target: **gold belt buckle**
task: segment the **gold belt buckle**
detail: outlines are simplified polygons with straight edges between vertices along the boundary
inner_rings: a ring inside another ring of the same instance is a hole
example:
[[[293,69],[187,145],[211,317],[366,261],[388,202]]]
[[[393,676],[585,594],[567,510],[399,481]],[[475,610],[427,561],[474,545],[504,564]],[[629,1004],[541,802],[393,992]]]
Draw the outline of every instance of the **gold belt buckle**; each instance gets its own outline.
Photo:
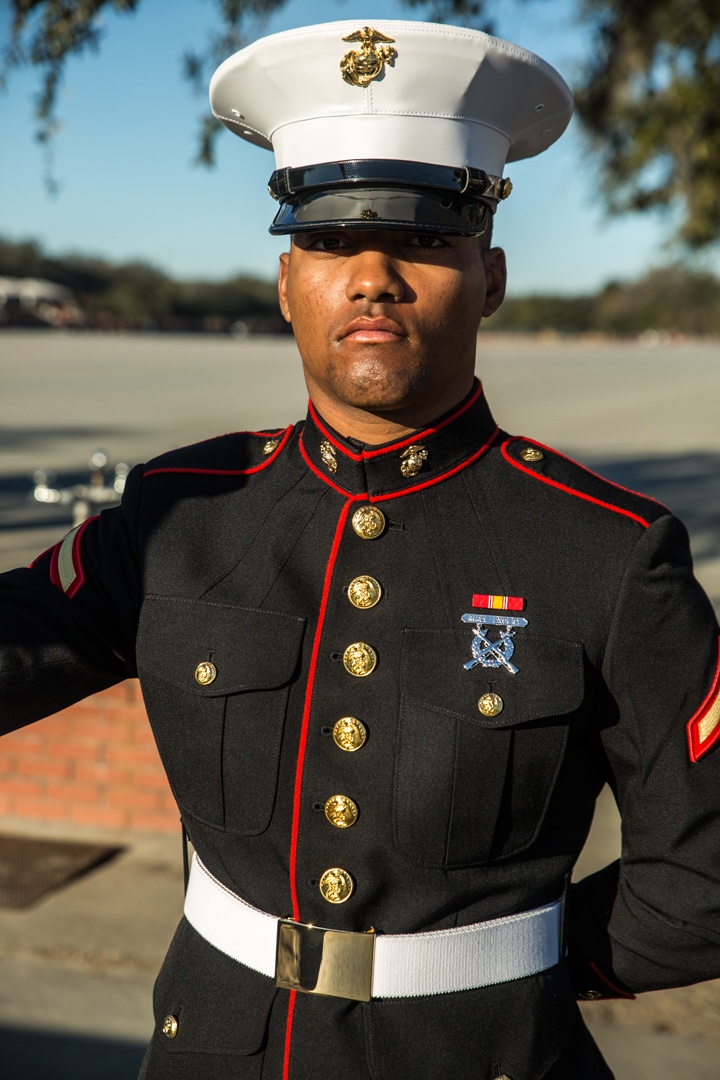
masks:
[[[278,921],[275,985],[290,990],[367,1002],[371,999],[374,956],[375,934],[373,930],[365,933],[332,930],[286,919]]]

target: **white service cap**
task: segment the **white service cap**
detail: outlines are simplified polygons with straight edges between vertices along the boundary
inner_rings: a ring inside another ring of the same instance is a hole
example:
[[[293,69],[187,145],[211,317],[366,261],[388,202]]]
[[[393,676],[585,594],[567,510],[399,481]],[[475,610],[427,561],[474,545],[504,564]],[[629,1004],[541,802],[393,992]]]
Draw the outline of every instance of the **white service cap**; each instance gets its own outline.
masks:
[[[282,204],[271,232],[288,232],[334,224],[375,227],[413,227],[465,233],[481,232],[486,210],[510,192],[509,182],[501,179],[505,163],[541,153],[563,133],[572,113],[572,96],[565,82],[550,65],[524,49],[478,31],[441,24],[378,19],[365,24],[343,21],[288,31],[259,40],[227,59],[216,71],[210,85],[211,106],[216,117],[235,134],[275,152],[276,168],[269,187]]]

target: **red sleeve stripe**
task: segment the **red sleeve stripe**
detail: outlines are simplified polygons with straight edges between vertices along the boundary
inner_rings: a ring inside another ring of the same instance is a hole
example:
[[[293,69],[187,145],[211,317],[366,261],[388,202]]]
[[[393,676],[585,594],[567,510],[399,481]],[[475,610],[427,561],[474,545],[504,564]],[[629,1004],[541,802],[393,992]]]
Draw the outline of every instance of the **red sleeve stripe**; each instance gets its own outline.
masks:
[[[482,383],[478,383],[470,398],[452,413],[439,423],[413,435],[405,439],[374,450],[365,450],[358,454],[351,452],[337,441],[323,423],[317,413],[312,402],[309,402],[309,409],[316,425],[328,441],[353,461],[359,462],[402,449],[435,434],[443,428],[454,421],[472,406],[483,393]]]
[[[539,481],[588,502],[633,520],[645,528],[649,528],[650,522],[633,512],[598,499],[576,489],[570,487],[541,474],[534,470],[525,466],[510,456],[507,449],[511,442],[517,442],[518,438],[506,440],[501,449],[504,457],[512,466]],[[596,475],[585,469],[592,477]],[[531,445],[541,445],[533,441]],[[548,450],[550,454],[556,451]]]
[[[700,707],[687,724],[687,730],[690,760],[695,763],[704,756],[720,737],[720,655],[718,664],[710,691]]]
[[[234,476],[249,475],[261,471],[271,464],[280,454],[289,440],[294,427],[290,425],[285,431],[281,441],[275,451],[264,461],[257,465],[247,469],[231,470],[185,467],[162,467],[148,470],[143,473],[144,478],[157,475],[174,474],[188,474],[222,476]]]
[[[81,556],[81,543],[84,532],[93,520],[97,520],[97,515],[90,518],[69,532],[63,540],[54,548],[50,566],[50,580],[71,599],[78,591],[85,581],[85,573]]]

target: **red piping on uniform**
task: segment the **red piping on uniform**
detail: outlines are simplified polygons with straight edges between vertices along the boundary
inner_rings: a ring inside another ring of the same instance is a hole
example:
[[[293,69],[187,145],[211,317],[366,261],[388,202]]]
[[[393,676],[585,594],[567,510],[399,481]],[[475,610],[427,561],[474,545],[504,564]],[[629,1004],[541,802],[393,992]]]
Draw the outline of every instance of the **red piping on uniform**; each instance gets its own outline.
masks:
[[[97,519],[99,515],[94,515],[85,520],[75,533],[72,544],[71,555],[72,566],[75,571],[75,578],[67,589],[63,588],[58,570],[59,552],[64,540],[54,547],[50,567],[50,581],[56,586],[69,598],[74,597],[86,580],[80,553],[80,543],[85,531],[91,523]]]
[[[309,668],[298,751],[295,780],[289,868],[291,899],[294,920],[299,921],[300,916],[297,889],[296,868],[303,771],[316,667],[333,572],[349,510],[352,504],[367,497],[362,495],[350,498],[344,505],[338,520],[326,568],[322,594]],[[283,1080],[287,1080],[289,1069],[290,1049],[295,990],[291,991],[287,1018]]]
[[[313,473],[339,493],[349,498],[354,498],[350,492],[342,488],[319,470],[311,460],[305,449],[301,432],[298,443],[301,454],[307,464]],[[365,498],[368,496],[364,495],[359,498]]]
[[[358,454],[352,452],[338,442],[331,433],[324,425],[316,411],[312,401],[309,402],[309,410],[317,427],[328,440],[347,457],[358,462],[396,451],[419,441],[436,433],[459,417],[473,405],[483,392],[482,383],[478,383],[477,387],[468,400],[452,413],[439,423],[414,434],[403,440],[384,447],[373,450],[364,450]]]
[[[256,466],[247,469],[237,470],[229,470],[183,467],[163,467],[149,470],[143,473],[144,478],[161,474],[192,474],[222,476],[237,476],[253,474],[261,471],[271,464],[282,451],[291,435],[294,427],[290,425],[285,431],[282,439],[275,451],[263,462]],[[248,433],[252,434],[265,434],[263,433]]]
[[[290,1052],[293,1017],[296,995],[296,991],[289,991],[288,1012],[286,1026],[286,1032],[284,1053],[283,1074],[283,1080],[288,1080],[289,1074]]]
[[[537,446],[546,451],[573,464],[589,475],[606,483],[610,483],[612,486],[639,498],[652,502],[666,510],[668,509],[656,499],[615,482],[611,481],[590,469],[586,466],[572,458],[559,452],[553,448],[548,447],[534,439],[527,439],[533,446]],[[515,439],[522,441],[523,436],[516,436]]]
[[[467,467],[479,459],[487,450],[495,439],[499,429],[496,427],[489,439],[482,447],[467,459],[446,472],[438,476],[405,489],[369,497],[367,493],[355,496],[338,485],[318,469],[310,459],[305,449],[301,434],[298,444],[303,458],[312,471],[322,480],[341,494],[354,499],[366,499],[372,503],[400,497],[406,494],[412,493],[437,484]]]
[[[509,454],[507,449],[511,442],[522,441],[520,436],[506,441],[501,448],[503,455],[508,462],[516,468],[534,478],[559,490],[634,520],[645,528],[649,528],[650,522],[628,510],[603,501],[544,476],[514,460]],[[586,469],[585,471],[596,477],[591,471]],[[542,445],[533,441],[533,445]],[[556,452],[549,450],[552,454]]]
[[[373,503],[393,499],[428,488],[458,473],[478,460],[489,448],[495,439],[499,430],[497,426],[491,436],[482,447],[467,459],[443,474],[419,484],[394,492],[370,497],[369,501]]]
[[[614,994],[622,998],[630,1000],[635,1000],[636,996],[635,994],[622,990],[611,982],[602,972],[594,962],[590,960],[589,966],[599,979],[607,985]]]
[[[690,759],[695,764],[715,743],[720,737],[720,723],[718,723],[707,739],[701,742],[699,732],[700,725],[705,716],[717,699],[720,688],[720,656],[713,683],[709,692],[700,707],[687,723],[687,730]]]

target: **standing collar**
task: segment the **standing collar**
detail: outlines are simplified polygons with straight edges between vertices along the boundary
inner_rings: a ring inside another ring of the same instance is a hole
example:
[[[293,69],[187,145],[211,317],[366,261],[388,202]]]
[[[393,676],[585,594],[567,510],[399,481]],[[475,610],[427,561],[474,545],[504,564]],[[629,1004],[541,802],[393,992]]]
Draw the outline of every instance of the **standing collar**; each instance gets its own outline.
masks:
[[[363,495],[371,499],[399,495],[437,483],[479,458],[491,444],[498,430],[488,406],[480,383],[476,380],[472,391],[461,403],[427,427],[397,441],[379,446],[360,447],[338,435],[319,415],[311,402],[300,440],[301,451],[309,467],[322,479],[341,493],[353,496]]]

